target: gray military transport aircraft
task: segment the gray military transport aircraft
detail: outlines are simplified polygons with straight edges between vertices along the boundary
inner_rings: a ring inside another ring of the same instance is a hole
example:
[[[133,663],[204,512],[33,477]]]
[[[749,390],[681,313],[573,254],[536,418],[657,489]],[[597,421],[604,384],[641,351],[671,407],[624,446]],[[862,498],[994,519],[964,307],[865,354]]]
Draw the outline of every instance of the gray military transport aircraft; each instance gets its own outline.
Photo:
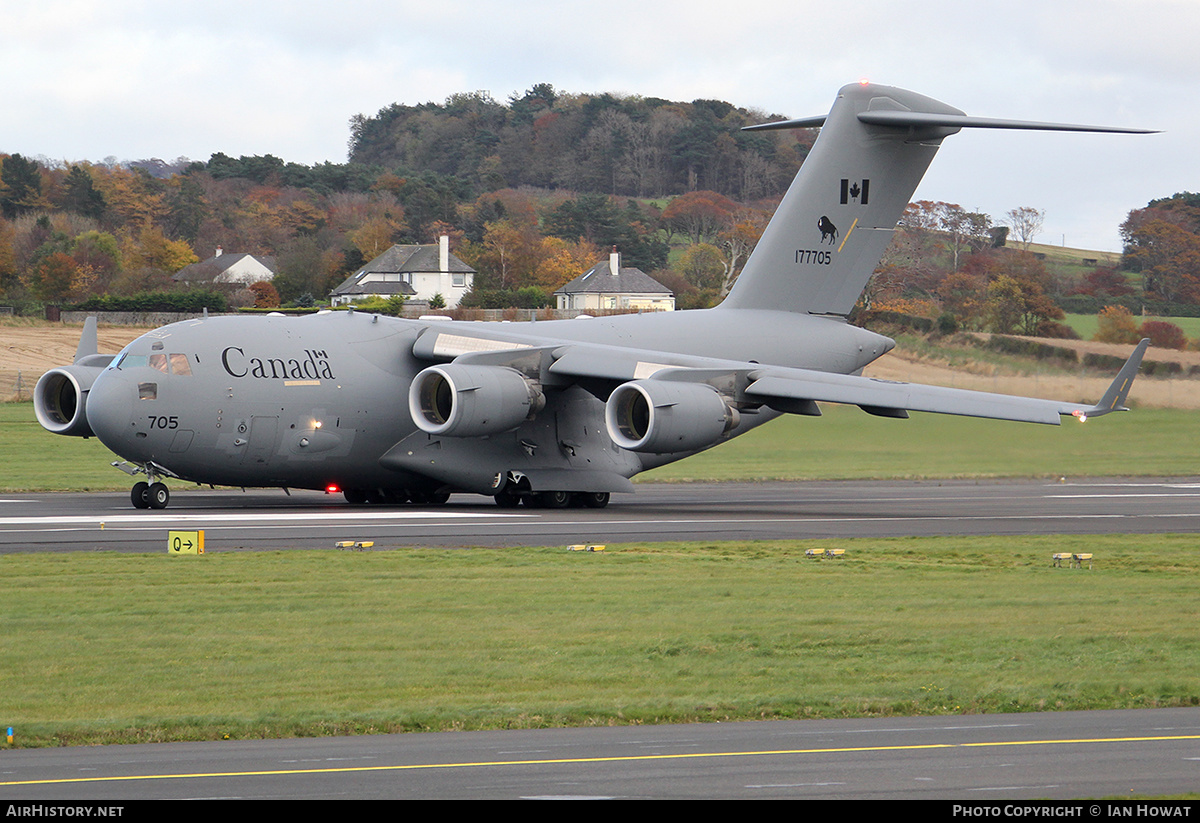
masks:
[[[842,88],[829,115],[750,128],[824,128],[728,297],[716,309],[512,324],[399,319],[348,310],[303,317],[207,317],[175,323],[140,336],[115,357],[97,354],[94,317],[86,324],[74,364],[48,371],[35,386],[36,418],[51,433],[98,438],[126,461],[112,464],[146,480],[133,485],[131,501],[138,508],[164,508],[171,497],[163,479],[229,486],[322,489],[342,492],[348,502],[442,503],[452,491],[492,495],[500,506],[605,506],[612,492],[631,492],[633,475],[710,448],[785,413],[820,416],[819,402],[853,404],[874,415],[905,418],[910,410],[1053,424],[1064,414],[1081,419],[1121,411],[1148,341],[1142,341],[1097,405],[1089,405],[886,381],[860,376],[863,368],[893,348],[895,341],[845,322],[942,140],[965,127],[1144,133],[1140,130],[977,118],[909,90],[855,83]]]

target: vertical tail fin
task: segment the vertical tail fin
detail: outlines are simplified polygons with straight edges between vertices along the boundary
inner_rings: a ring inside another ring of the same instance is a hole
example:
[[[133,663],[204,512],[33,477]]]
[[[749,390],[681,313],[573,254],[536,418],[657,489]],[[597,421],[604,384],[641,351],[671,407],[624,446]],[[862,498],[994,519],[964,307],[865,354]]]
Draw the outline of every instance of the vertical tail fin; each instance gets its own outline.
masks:
[[[989,119],[968,116],[959,110],[925,96],[897,88],[864,84],[843,86],[828,116],[748,127],[752,129],[823,126],[822,131],[722,307],[848,315],[876,267],[908,202],[944,139],[965,127],[1012,129],[1143,133],[1147,130]]]
[[[86,318],[73,363],[78,363],[85,358],[98,353],[98,328],[97,317],[93,315]]]

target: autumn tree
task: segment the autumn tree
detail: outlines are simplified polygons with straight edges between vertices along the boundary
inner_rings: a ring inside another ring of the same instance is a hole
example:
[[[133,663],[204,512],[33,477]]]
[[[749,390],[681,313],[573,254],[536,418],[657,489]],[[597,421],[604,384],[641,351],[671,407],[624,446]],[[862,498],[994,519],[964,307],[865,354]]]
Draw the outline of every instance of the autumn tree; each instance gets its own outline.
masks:
[[[1144,292],[1162,300],[1195,302],[1200,299],[1200,236],[1184,227],[1160,216],[1139,222],[1126,233],[1125,263],[1131,268],[1142,273]]]
[[[1138,333],[1140,337],[1149,338],[1153,347],[1183,350],[1187,348],[1188,341],[1182,329],[1176,324],[1160,320],[1148,320],[1141,324]]]
[[[732,223],[737,204],[728,198],[713,191],[696,191],[687,193],[673,199],[663,211],[661,218],[663,224],[669,231],[678,232],[689,238],[692,245],[714,240],[719,233]]]
[[[47,301],[64,301],[70,296],[78,273],[78,264],[65,252],[57,251],[48,255],[29,271],[23,279],[24,285],[39,299]]]
[[[722,299],[728,294],[741,271],[760,239],[769,221],[769,215],[761,210],[746,208],[737,210],[734,214],[732,223],[720,232],[717,239],[724,254],[724,271],[718,295]]]
[[[187,242],[169,240],[158,226],[148,225],[140,230],[136,235],[127,237],[123,245],[122,254],[129,267],[155,269],[170,274],[178,271],[184,267],[200,261]]]
[[[252,284],[247,288],[254,294],[254,307],[259,308],[275,308],[280,306],[280,297],[278,292],[272,283],[268,281],[259,281]]]
[[[995,332],[1037,335],[1042,324],[1062,319],[1064,314],[1047,292],[1052,279],[1041,261],[1028,252],[997,249],[986,253],[972,255],[965,269],[967,274],[985,277],[987,282],[984,314],[988,327]]]
[[[717,289],[722,282],[726,266],[721,249],[709,243],[698,243],[686,247],[676,266],[690,284],[700,289]]]
[[[1132,315],[1128,308],[1118,305],[1111,305],[1101,310],[1098,317],[1098,330],[1094,339],[1100,342],[1134,344],[1140,340],[1140,335]]]
[[[1076,293],[1094,296],[1102,299],[1124,297],[1135,293],[1135,289],[1129,282],[1125,274],[1111,267],[1094,268],[1094,270],[1083,276],[1076,289]]]
[[[1031,207],[1020,207],[1006,212],[1006,221],[1013,235],[1023,250],[1027,250],[1034,239],[1041,233],[1044,221],[1045,212]]]

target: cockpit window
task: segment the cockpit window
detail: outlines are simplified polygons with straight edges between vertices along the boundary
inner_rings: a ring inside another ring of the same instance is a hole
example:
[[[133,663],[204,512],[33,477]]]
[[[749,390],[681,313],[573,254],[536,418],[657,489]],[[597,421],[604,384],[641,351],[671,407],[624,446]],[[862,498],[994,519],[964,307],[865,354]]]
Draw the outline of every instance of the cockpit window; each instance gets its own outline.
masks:
[[[171,371],[174,375],[182,376],[191,376],[192,373],[187,355],[182,353],[172,353],[169,355]]]
[[[143,382],[138,384],[139,396],[139,400],[157,400],[157,383],[149,382]]]
[[[173,374],[179,376],[193,376],[189,359],[185,353],[172,353],[168,354],[156,353],[148,355],[138,355],[126,353],[121,353],[109,368],[130,369],[149,366],[165,374]]]
[[[147,365],[148,356],[144,355],[125,354],[117,361],[116,368],[121,369],[143,367]]]

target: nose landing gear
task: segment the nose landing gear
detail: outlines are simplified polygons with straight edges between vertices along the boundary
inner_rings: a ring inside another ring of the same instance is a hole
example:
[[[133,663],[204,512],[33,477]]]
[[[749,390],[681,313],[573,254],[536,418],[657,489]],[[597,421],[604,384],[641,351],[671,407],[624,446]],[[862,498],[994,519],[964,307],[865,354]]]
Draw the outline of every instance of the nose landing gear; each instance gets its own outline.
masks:
[[[136,508],[145,509],[165,509],[169,503],[170,497],[169,489],[161,482],[148,483],[144,481],[140,481],[131,488],[131,502]]]
[[[163,509],[168,506],[170,499],[170,490],[159,480],[160,474],[164,471],[154,463],[140,464],[134,464],[121,461],[112,463],[113,467],[117,468],[132,476],[142,473],[146,474],[147,480],[136,482],[131,489],[130,496],[131,502],[136,509]]]

